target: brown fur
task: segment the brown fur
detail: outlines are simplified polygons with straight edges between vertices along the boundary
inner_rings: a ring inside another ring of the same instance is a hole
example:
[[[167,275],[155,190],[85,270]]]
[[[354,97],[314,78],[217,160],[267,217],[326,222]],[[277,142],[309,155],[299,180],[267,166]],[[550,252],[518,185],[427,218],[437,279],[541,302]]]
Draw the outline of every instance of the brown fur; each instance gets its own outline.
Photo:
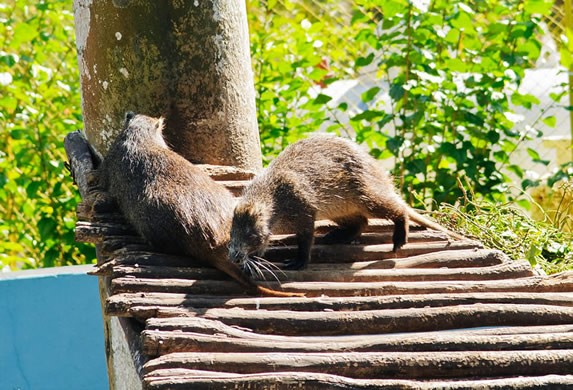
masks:
[[[428,227],[446,232],[459,237],[417,213],[407,205],[397,193],[388,174],[380,168],[377,161],[350,141],[335,137],[315,136],[289,146],[273,161],[265,172],[254,179],[246,189],[234,212],[229,253],[231,260],[243,266],[252,254],[262,254],[266,248],[271,234],[295,232],[298,244],[297,258],[287,263],[287,268],[298,269],[305,267],[310,259],[310,251],[314,238],[314,223],[316,219],[329,219],[337,223],[338,227],[325,236],[326,243],[347,243],[358,237],[367,225],[367,217],[391,219],[395,224],[393,239],[393,251],[397,250],[407,243],[409,219]]]
[[[236,265],[228,260],[227,251],[232,214],[235,200],[229,191],[187,160],[169,149],[162,136],[163,120],[127,113],[125,127],[112,145],[101,166],[101,178],[103,186],[115,200],[126,218],[140,234],[156,248],[164,252],[188,256],[211,265],[228,274],[247,288],[250,293],[279,296],[292,295],[267,289],[259,286]]]

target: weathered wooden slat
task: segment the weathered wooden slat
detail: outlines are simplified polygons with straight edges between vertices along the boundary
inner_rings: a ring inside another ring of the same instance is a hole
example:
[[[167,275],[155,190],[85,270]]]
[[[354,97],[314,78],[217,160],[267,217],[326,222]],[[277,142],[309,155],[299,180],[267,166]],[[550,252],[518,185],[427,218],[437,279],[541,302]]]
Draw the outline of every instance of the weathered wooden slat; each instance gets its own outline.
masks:
[[[394,230],[394,223],[389,220],[377,218],[370,218],[368,221],[368,225],[363,232],[370,233],[382,233],[389,232]],[[335,223],[329,220],[317,220],[315,223],[315,233],[324,234],[328,232],[337,226]],[[433,231],[411,221],[410,224],[410,232],[423,231]],[[289,233],[295,233],[294,231]]]
[[[199,264],[188,257],[164,254],[155,252],[145,251],[131,251],[127,253],[113,253],[109,261],[105,263],[112,267],[125,265],[128,266],[132,266],[136,265],[147,266],[178,267],[188,267],[199,266]]]
[[[556,375],[498,378],[483,378],[472,380],[455,380],[450,381],[436,380],[430,382],[421,380],[373,379],[354,379],[331,374],[290,372],[251,374],[244,375],[219,372],[182,369],[164,369],[154,371],[144,377],[145,388],[151,390],[186,390],[191,388],[195,390],[208,390],[216,388],[244,390],[268,389],[279,390],[304,389],[327,390],[348,390],[353,389],[368,390],[381,389],[404,390],[431,390],[440,389],[444,390],[477,389],[499,390],[504,389],[552,389],[567,388],[573,385],[573,375]]]
[[[261,271],[267,281],[277,278],[283,281],[298,282],[318,281],[331,282],[360,282],[395,281],[476,280],[491,280],[534,276],[528,261],[517,261],[488,267],[459,268],[455,269],[444,268],[432,269],[380,269],[317,271],[309,270],[293,271],[273,270],[273,275],[267,270]],[[221,280],[230,280],[224,273],[211,268],[168,267],[144,265],[139,264],[133,266],[115,265],[107,274],[114,277],[129,275],[145,278]]]
[[[396,253],[392,252],[392,244],[366,245],[314,245],[311,252],[312,259],[311,262],[326,262],[330,263],[341,262],[348,262],[402,258],[434,252],[448,250],[464,250],[484,247],[476,241],[466,240],[448,242],[447,241],[416,243],[407,244]],[[282,261],[293,257],[296,248],[287,246],[282,247],[276,246],[268,249],[263,257],[270,261]]]
[[[289,282],[281,284],[275,283],[263,283],[273,289],[290,292],[305,293],[307,297],[330,296],[358,296],[391,295],[479,292],[568,292],[573,290],[573,273],[559,276],[554,275],[550,277],[535,276],[526,278],[478,281],[448,281],[414,282],[404,281],[396,282]],[[206,294],[232,296],[243,293],[241,287],[235,282],[200,280],[176,279],[158,279],[120,277],[112,280],[112,294],[143,292],[163,292],[197,294]]]
[[[124,255],[136,253],[147,252],[151,252],[152,248],[148,244],[138,241],[127,240],[123,237],[111,236],[113,237],[107,237],[99,244],[100,252],[101,257],[105,258],[116,257],[120,255]]]
[[[488,267],[456,268],[409,268],[385,269],[339,270],[341,269],[329,270],[273,271],[275,277],[284,282],[359,282],[413,281],[478,280],[491,280],[528,277],[534,275],[530,264],[526,261],[516,261]],[[272,281],[273,277],[268,270],[262,271],[266,281]]]
[[[432,252],[403,258],[369,261],[358,261],[354,263],[350,263],[352,269],[361,269],[366,268],[370,269],[377,268],[439,268],[443,267],[454,268],[460,268],[483,267],[496,265],[504,262],[511,261],[507,255],[500,251],[488,249],[466,249],[468,250],[445,251]],[[331,269],[334,267],[342,267],[346,264],[336,264],[321,263],[317,264],[310,264],[308,269]]]
[[[335,270],[344,270],[379,269],[428,268],[472,268],[493,266],[509,261],[506,255],[499,251],[484,249],[471,249],[456,251],[443,251],[425,254],[402,259],[392,259],[368,261],[361,261],[353,263],[311,263],[308,267],[308,271]],[[174,256],[150,252],[138,252],[132,251],[126,254],[110,254],[111,259],[103,264],[99,265],[99,270],[92,273],[98,275],[111,275],[114,267],[119,265],[126,266],[134,265],[143,266],[182,267],[192,266],[195,262],[187,257]],[[134,238],[130,243],[145,245],[144,240]],[[117,244],[118,249],[126,244],[122,239],[118,239]],[[106,242],[113,238],[109,237]]]
[[[387,243],[392,243],[393,230],[388,230],[387,231],[375,232],[367,232],[362,234],[355,240],[355,244],[370,245]],[[448,241],[448,235],[443,232],[431,230],[414,230],[409,234],[408,241],[411,243],[427,242],[444,241]],[[275,235],[271,236],[270,243],[271,246],[293,246],[297,244],[295,234],[284,234],[280,235]],[[317,233],[315,236],[315,244],[320,245],[324,244],[324,238],[325,234]]]
[[[344,343],[366,342],[370,340],[375,341],[379,339],[380,334],[358,334],[354,335],[318,336],[303,335],[297,336],[286,336],[274,334],[266,334],[253,332],[245,328],[243,329],[222,323],[224,322],[198,317],[192,319],[180,318],[151,318],[146,321],[146,329],[153,331],[168,332],[173,332],[177,331],[202,335],[214,335],[223,336],[234,339],[248,339],[271,342],[289,342],[295,340],[300,340],[305,343],[314,343],[321,344],[329,340]],[[444,334],[457,335],[470,337],[477,336],[497,336],[543,334],[554,333],[573,333],[573,324],[559,325],[517,326],[503,326],[468,328],[463,328],[443,331],[427,332],[390,333],[384,335],[387,340],[393,337],[411,336],[413,339],[419,335]]]
[[[256,340],[249,338],[230,338],[226,336],[166,331],[145,330],[142,334],[143,350],[146,355],[154,357],[175,352],[342,352],[346,351],[387,352],[458,351],[487,351],[573,349],[573,333],[547,333],[516,335],[470,335],[453,332],[440,332],[412,333],[393,335],[384,334],[373,337],[366,337],[360,334],[360,339],[349,342],[340,341],[335,337],[325,337],[321,343],[313,342],[305,342],[304,337],[293,337],[287,341],[278,341],[271,338],[267,339]]]
[[[97,214],[89,213],[89,220],[81,220],[76,223],[76,236],[78,242],[100,243],[105,237],[112,235],[131,235],[135,234],[134,230],[125,220],[121,214]],[[447,234],[438,231],[428,230],[414,230],[409,236],[409,243],[416,243],[442,241],[447,242],[448,238]],[[363,234],[356,242],[362,245],[391,244],[392,240],[392,230],[380,232],[368,232]],[[292,246],[296,245],[296,238],[294,234],[288,234],[286,235],[276,235],[271,237],[271,245],[278,246]],[[315,240],[315,244],[322,244],[324,234],[318,234]]]
[[[428,308],[395,309],[345,312],[307,312],[252,310],[245,310],[241,308],[196,310],[194,315],[228,324],[255,330],[259,333],[290,335],[332,335],[371,334],[432,331],[487,326],[513,326],[573,324],[573,308],[555,306],[504,304],[476,304]],[[193,318],[174,318],[172,323],[184,331],[187,322],[193,326]],[[165,319],[163,323],[167,325],[171,319]]]
[[[573,350],[552,350],[548,351],[495,351],[398,352],[298,353],[215,353],[211,352],[201,353],[175,353],[159,357],[146,363],[143,368],[144,375],[156,369],[181,368],[250,374],[264,372],[282,372],[286,371],[305,372],[320,372],[354,378],[387,379],[411,379],[456,378],[473,377],[478,373],[486,373],[491,377],[510,375],[515,376],[522,375],[535,376],[551,374],[568,375],[573,371]]]
[[[392,244],[368,245],[315,245],[312,250],[312,263],[351,263],[357,261],[386,260],[391,259],[397,263],[405,257],[426,255],[433,252],[468,250],[482,248],[481,244],[474,241],[463,240],[450,242],[441,241],[437,242],[424,242],[408,244],[396,253],[392,252]],[[150,250],[149,246],[139,245],[139,242],[134,243],[129,239],[123,240],[117,237],[105,237],[101,243],[101,251],[107,256],[113,256],[115,251],[121,250],[125,253]],[[270,247],[264,257],[271,261],[281,262],[294,256],[296,252],[296,247],[292,246]],[[85,237],[86,242],[100,242],[96,235],[101,233],[94,232],[94,237]],[[447,263],[448,255],[440,261],[438,255],[430,258],[435,262]],[[412,259],[411,263],[424,261],[421,259]]]
[[[106,238],[112,236],[123,236],[126,242],[139,241],[143,241],[137,234],[132,227],[126,224],[112,223],[101,222],[95,223],[92,222],[78,221],[75,228],[75,238],[77,242],[96,243],[100,243]]]
[[[212,280],[232,280],[229,276],[221,271],[213,268],[201,267],[170,267],[143,265],[139,265],[127,266],[119,264],[109,268],[105,268],[105,274],[114,277],[133,276],[138,277],[158,279],[189,279]]]
[[[132,307],[149,308],[158,311],[157,315],[162,317],[169,316],[180,316],[189,315],[189,311],[186,307],[198,309],[205,308],[230,308],[237,307],[253,310],[335,311],[377,310],[407,308],[435,307],[484,303],[553,305],[573,307],[573,293],[519,293],[470,293],[386,296],[330,298],[326,297],[302,298],[282,298],[260,297],[237,298],[165,293],[128,293],[111,296],[106,302],[106,314],[117,316],[126,316]]]
[[[155,279],[127,277],[112,278],[111,285],[113,295],[120,293],[171,292],[175,292],[202,295],[215,295],[236,296],[244,294],[244,289],[237,283],[233,281],[203,280],[173,279]]]

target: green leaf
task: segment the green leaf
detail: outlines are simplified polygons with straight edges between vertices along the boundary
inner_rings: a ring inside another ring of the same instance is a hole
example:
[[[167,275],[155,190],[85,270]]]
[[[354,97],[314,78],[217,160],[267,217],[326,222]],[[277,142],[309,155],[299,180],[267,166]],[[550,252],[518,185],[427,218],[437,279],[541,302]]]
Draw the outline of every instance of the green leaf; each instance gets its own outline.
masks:
[[[563,97],[563,96],[567,94],[566,90],[563,91],[559,93],[551,92],[549,93],[549,97],[555,102],[559,103]]]
[[[329,96],[324,94],[320,94],[314,99],[313,104],[318,105],[323,105],[327,103],[332,100],[332,97]]]
[[[511,100],[513,104],[527,108],[527,109],[531,109],[534,104],[537,105],[540,103],[539,99],[535,96],[531,94],[521,94],[517,92],[516,92],[512,95],[511,96]]]
[[[402,146],[404,140],[400,137],[391,137],[386,141],[386,145],[387,149],[391,151],[394,156],[398,156],[399,154],[400,147]]]
[[[38,223],[38,227],[41,239],[46,240],[55,235],[55,231],[58,225],[56,221],[54,219],[46,217],[42,217]]]
[[[31,25],[27,23],[18,23],[14,29],[13,38],[9,45],[13,48],[17,48],[24,43],[28,43],[34,39],[38,35],[38,31],[36,27]]]
[[[41,187],[43,183],[40,181],[31,181],[26,188],[26,192],[29,198],[35,198],[39,195],[37,193],[39,188]]]
[[[388,123],[394,119],[394,115],[390,114],[384,113],[383,118],[379,121],[377,123],[378,127],[381,129]]]
[[[554,116],[549,116],[547,117],[546,117],[542,120],[544,124],[552,128],[554,128],[556,124],[556,117]]]
[[[355,65],[358,69],[358,67],[363,67],[371,64],[374,58],[375,58],[374,53],[370,53],[367,57],[360,57],[356,60]]]
[[[512,164],[508,166],[507,169],[515,174],[520,178],[523,178],[524,174],[524,172],[522,168],[516,165]]]
[[[381,89],[380,87],[372,87],[361,95],[361,98],[362,102],[366,103],[369,102],[374,99],[374,98],[378,93]]]
[[[524,11],[531,14],[535,14],[548,15],[550,10],[554,3],[553,1],[545,0],[528,0],[524,2]]]
[[[404,92],[403,84],[399,83],[394,83],[391,87],[389,93],[390,97],[395,101],[401,100],[403,96],[405,91]]]
[[[385,115],[386,113],[382,111],[372,110],[365,110],[365,111],[350,118],[351,121],[359,121],[361,120],[372,121],[380,117]]]

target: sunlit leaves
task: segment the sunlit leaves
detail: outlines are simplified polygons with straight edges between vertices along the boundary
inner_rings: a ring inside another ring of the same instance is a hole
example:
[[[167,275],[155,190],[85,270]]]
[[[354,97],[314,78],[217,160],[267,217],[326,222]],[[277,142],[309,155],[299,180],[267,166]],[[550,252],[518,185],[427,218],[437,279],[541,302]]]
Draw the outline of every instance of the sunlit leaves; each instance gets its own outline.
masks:
[[[521,167],[511,163],[511,157],[521,140],[539,136],[538,132],[529,130],[511,110],[516,105],[532,110],[540,101],[533,95],[517,92],[526,68],[532,66],[540,53],[540,15],[548,12],[552,2],[544,0],[524,2],[490,0],[486,2],[468,3],[440,1],[431,2],[425,8],[406,1],[364,2],[360,10],[375,9],[381,12],[353,20],[357,33],[353,42],[369,44],[369,49],[355,63],[357,71],[376,60],[381,73],[392,71],[387,91],[391,101],[383,104],[375,84],[360,99],[368,104],[368,108],[353,115],[350,122],[359,140],[368,138],[359,134],[367,129],[370,135],[375,129],[388,136],[384,146],[396,157],[395,176],[401,178],[404,192],[416,191],[424,197],[431,197],[438,202],[453,202],[463,195],[453,180],[457,175],[473,185],[472,194],[499,201],[506,197],[504,183],[510,179],[507,172],[523,178],[524,173]],[[372,44],[370,38],[374,32],[383,39],[383,46]],[[548,125],[554,125],[555,117],[547,116],[539,119]],[[547,163],[538,156],[529,154],[533,162]]]
[[[0,270],[8,269],[77,264],[93,260],[93,247],[75,243],[74,234],[75,207],[77,203],[77,191],[63,166],[64,154],[62,141],[65,134],[81,127],[81,114],[79,92],[79,79],[75,49],[71,4],[67,1],[46,1],[32,5],[28,2],[17,0],[0,9],[0,18],[4,29],[0,37],[0,74],[10,74],[10,82],[0,82],[0,128],[3,135],[0,139],[0,224]]]

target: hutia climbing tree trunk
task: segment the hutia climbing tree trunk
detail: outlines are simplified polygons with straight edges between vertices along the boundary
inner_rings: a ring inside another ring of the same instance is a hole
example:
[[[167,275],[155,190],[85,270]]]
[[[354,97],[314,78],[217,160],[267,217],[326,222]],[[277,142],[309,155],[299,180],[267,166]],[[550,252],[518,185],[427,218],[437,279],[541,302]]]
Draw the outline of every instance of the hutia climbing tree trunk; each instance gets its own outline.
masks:
[[[261,162],[245,6],[242,0],[149,1],[141,0],[75,0],[74,5],[85,130],[91,143],[104,155],[115,135],[122,125],[124,113],[129,110],[152,116],[164,116],[167,120],[166,136],[172,148],[194,163],[230,165],[253,170],[259,169]]]

